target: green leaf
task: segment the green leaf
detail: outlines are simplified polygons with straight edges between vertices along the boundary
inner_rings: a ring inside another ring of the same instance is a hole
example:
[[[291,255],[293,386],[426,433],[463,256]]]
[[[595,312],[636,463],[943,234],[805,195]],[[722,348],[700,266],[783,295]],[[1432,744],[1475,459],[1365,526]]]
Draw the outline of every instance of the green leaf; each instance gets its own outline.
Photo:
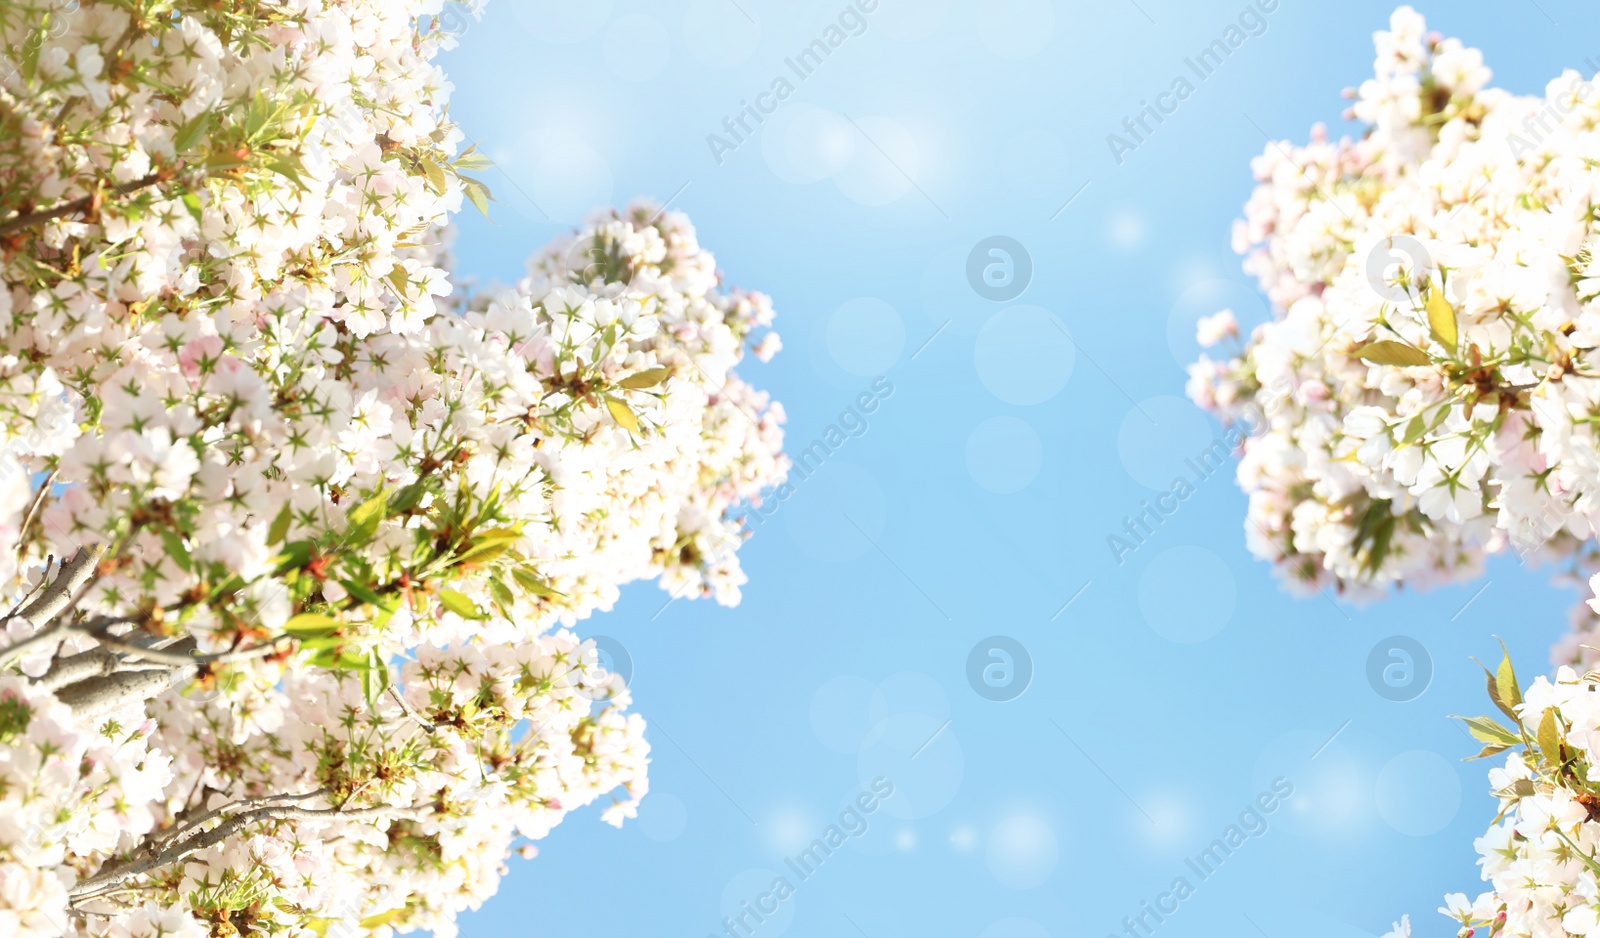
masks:
[[[208,170],[216,172],[224,172],[246,166],[249,163],[230,152],[217,152],[209,155],[205,162],[205,166]]]
[[[280,554],[274,558],[277,562],[274,575],[281,576],[290,571],[304,567],[310,560],[314,551],[314,543],[308,540],[287,543]]]
[[[1550,708],[1545,710],[1537,731],[1536,737],[1539,747],[1547,761],[1558,766],[1564,762],[1561,751],[1562,734],[1555,708]]]
[[[180,200],[197,223],[203,223],[203,210],[198,195],[193,192],[185,192],[180,198]]]
[[[285,540],[292,520],[292,510],[290,501],[286,501],[269,528],[267,542],[269,546],[275,546]]]
[[[1408,423],[1402,439],[1402,443],[1412,443],[1423,435],[1426,431],[1426,424],[1421,414],[1419,413],[1411,419]]]
[[[378,696],[388,689],[390,676],[388,668],[379,651],[375,648],[368,651],[365,663],[360,669],[360,674],[363,691],[369,706],[375,705]]]
[[[368,586],[350,579],[342,579],[338,581],[348,593],[359,601],[381,608],[386,608],[389,604],[378,594]]]
[[[483,563],[501,556],[514,544],[523,538],[519,531],[508,534],[481,536],[474,539],[472,546],[453,560],[452,565],[470,562]]]
[[[515,603],[515,597],[507,586],[500,579],[489,579],[488,585],[492,598],[503,615],[510,619]]]
[[[482,171],[491,168],[495,165],[488,157],[469,148],[469,150],[460,155],[452,164],[453,168],[460,170],[475,171]]]
[[[373,915],[361,920],[360,925],[363,929],[373,929],[392,924],[400,919],[406,913],[406,907],[403,906]]]
[[[1521,704],[1523,700],[1511,660],[1502,642],[1503,656],[1495,676],[1495,683],[1499,700],[1503,702],[1502,708],[1516,720],[1512,709]]]
[[[306,189],[303,179],[306,171],[299,157],[295,155],[271,155],[265,159],[264,163],[269,170],[290,180],[295,183],[297,188],[302,190]]]
[[[258,91],[252,100],[246,116],[245,128],[246,136],[253,140],[265,127],[270,116],[270,102],[264,93]]]
[[[1432,360],[1426,353],[1403,342],[1388,340],[1378,340],[1365,345],[1355,351],[1355,357],[1378,364],[1396,366],[1420,366],[1430,364]]]
[[[422,158],[417,162],[423,170],[430,187],[436,193],[443,193],[446,187],[446,178],[443,169],[430,159]]]
[[[35,78],[40,50],[50,29],[51,19],[51,13],[47,11],[43,16],[37,35],[28,37],[24,42],[22,58],[22,73],[26,81],[31,84]]]
[[[454,590],[446,589],[440,589],[439,594],[440,602],[446,609],[464,618],[472,620],[481,620],[489,617],[470,599],[464,594]]]
[[[469,177],[461,176],[465,194],[468,199],[485,218],[489,217],[488,205],[493,199],[492,193],[487,186],[478,180]]]
[[[1458,351],[1458,326],[1455,310],[1445,295],[1442,288],[1430,289],[1426,307],[1426,311],[1431,331],[1435,339],[1453,355]]]
[[[519,568],[512,571],[513,577],[517,584],[528,592],[541,597],[561,597],[565,595],[552,588],[533,572],[525,568]]]
[[[187,572],[192,569],[192,558],[181,536],[170,529],[162,529],[160,535],[168,555],[178,564],[179,568]]]
[[[340,579],[340,583],[352,597],[363,603],[371,605],[377,609],[378,613],[374,619],[374,625],[381,628],[390,621],[398,607],[397,603],[391,600],[386,600],[372,589],[362,583],[349,579]]]
[[[341,625],[336,619],[326,615],[313,613],[302,613],[291,618],[284,626],[284,632],[296,638],[302,639],[323,638],[337,631]]]
[[[364,671],[370,667],[370,659],[367,655],[345,648],[339,649],[331,649],[320,651],[309,660],[312,665],[338,671]]]
[[[349,527],[346,535],[351,544],[360,544],[370,539],[375,532],[379,523],[387,514],[389,490],[385,487],[376,495],[350,511],[348,518]]]
[[[392,267],[386,279],[401,297],[408,297],[410,284],[406,270],[403,266],[397,265]]]
[[[665,382],[672,374],[672,369],[668,367],[657,367],[640,372],[625,379],[620,383],[620,387],[631,390],[642,390],[652,388]]]
[[[205,135],[210,123],[211,112],[203,111],[187,122],[178,127],[174,135],[173,146],[176,153],[180,154],[185,153],[194,148]]]
[[[636,434],[640,432],[640,425],[637,418],[627,404],[618,398],[608,395],[605,399],[606,406],[612,417],[618,425],[632,433]]]
[[[423,483],[419,481],[406,486],[398,491],[392,500],[389,508],[390,514],[400,514],[408,511],[418,504],[427,491]]]
[[[1496,755],[1507,750],[1510,746],[1499,744],[1492,744],[1487,746],[1474,756],[1468,757],[1462,761],[1470,761]]]
[[[1470,734],[1476,739],[1487,744],[1502,744],[1508,747],[1520,744],[1522,740],[1520,736],[1491,718],[1486,716],[1474,717],[1452,716],[1451,718],[1461,720],[1465,723]]]

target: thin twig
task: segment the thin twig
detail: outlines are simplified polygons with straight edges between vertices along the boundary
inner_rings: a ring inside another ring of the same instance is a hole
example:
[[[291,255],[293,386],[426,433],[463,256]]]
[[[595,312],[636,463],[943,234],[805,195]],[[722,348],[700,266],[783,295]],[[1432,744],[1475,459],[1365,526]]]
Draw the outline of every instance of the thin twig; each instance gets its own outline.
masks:
[[[17,549],[17,557],[23,556],[27,546],[27,535],[53,484],[60,468],[52,468],[46,476],[27,509],[20,525],[19,530]]]

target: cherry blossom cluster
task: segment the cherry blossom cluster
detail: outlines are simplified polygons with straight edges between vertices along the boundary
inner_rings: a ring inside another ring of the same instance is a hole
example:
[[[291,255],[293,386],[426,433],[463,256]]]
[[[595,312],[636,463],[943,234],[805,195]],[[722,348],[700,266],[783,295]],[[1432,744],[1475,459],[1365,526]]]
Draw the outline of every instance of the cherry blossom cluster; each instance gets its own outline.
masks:
[[[1448,895],[1439,912],[1460,922],[1459,937],[1566,938],[1600,933],[1600,747],[1600,672],[1580,674],[1568,666],[1559,667],[1553,680],[1540,676],[1523,692],[1508,659],[1487,676],[1491,697],[1503,716],[1467,718],[1469,732],[1485,744],[1481,758],[1509,751],[1504,764],[1488,771],[1491,792],[1499,799],[1499,813],[1485,835],[1475,841],[1483,878],[1491,888],[1471,899],[1461,893]],[[1387,938],[1408,938],[1413,933],[1409,917],[1403,917]]]
[[[1596,205],[1600,192],[1600,84],[1569,71],[1532,97],[1493,89],[1479,53],[1427,31],[1421,15],[1403,6],[1378,36],[1375,75],[1352,92],[1351,114],[1369,127],[1359,140],[1332,141],[1320,127],[1305,147],[1273,144],[1253,164],[1259,182],[1233,240],[1273,305],[1273,318],[1244,337],[1229,310],[1201,321],[1198,337],[1207,348],[1237,342],[1225,358],[1204,357],[1190,369],[1190,396],[1225,420],[1266,413],[1268,428],[1243,442],[1238,479],[1249,497],[1250,547],[1296,585],[1371,597],[1403,584],[1421,586],[1470,577],[1496,552],[1561,562],[1566,579],[1580,582],[1600,570],[1594,538],[1600,519],[1600,261]],[[1522,691],[1508,660],[1487,678],[1499,715],[1466,720],[1485,757],[1507,754],[1488,779],[1502,810],[1476,846],[1488,892],[1450,895],[1440,912],[1460,922],[1460,937],[1562,938],[1600,934],[1600,671],[1588,671],[1600,642],[1600,598],[1574,611],[1571,636],[1555,647],[1557,674]],[[1389,938],[1410,938],[1413,923],[1403,916]]]
[[[1600,86],[1570,71],[1551,82],[1542,96],[1518,96],[1487,86],[1490,75],[1477,51],[1429,33],[1417,12],[1402,7],[1377,39],[1376,75],[1353,92],[1351,114],[1369,127],[1361,139],[1332,141],[1320,126],[1304,148],[1274,143],[1252,164],[1259,183],[1233,239],[1273,304],[1274,315],[1220,361],[1207,355],[1191,368],[1190,396],[1227,420],[1248,404],[1274,415],[1270,429],[1244,443],[1238,477],[1251,502],[1246,530],[1252,549],[1296,584],[1372,596],[1400,583],[1422,586],[1477,574],[1486,555],[1510,549],[1530,558],[1571,559],[1593,535],[1600,518],[1600,439],[1595,432],[1600,280],[1595,280],[1595,193],[1600,190]],[[1229,342],[1229,322],[1207,322],[1202,340]]]
[[[673,595],[739,602],[745,511],[784,479],[783,409],[735,372],[748,350],[764,361],[780,348],[768,297],[728,288],[685,217],[644,202],[605,214],[534,255],[517,283],[469,294],[449,279],[449,217],[468,203],[487,210],[490,191],[470,174],[490,165],[446,116],[450,84],[432,59],[455,39],[441,24],[479,13],[433,0],[281,0],[251,5],[174,0],[23,0],[0,7],[0,596],[11,611],[0,622],[0,933],[45,936],[454,934],[453,917],[492,895],[513,849],[525,853],[568,813],[618,792],[603,819],[620,824],[646,790],[647,744],[626,690],[570,628],[615,604],[624,583],[653,579]]]

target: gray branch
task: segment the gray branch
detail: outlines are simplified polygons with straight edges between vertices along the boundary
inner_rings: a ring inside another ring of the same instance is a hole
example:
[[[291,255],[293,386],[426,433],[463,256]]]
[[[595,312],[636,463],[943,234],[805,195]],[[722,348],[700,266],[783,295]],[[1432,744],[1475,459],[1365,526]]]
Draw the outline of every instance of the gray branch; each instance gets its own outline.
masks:
[[[162,666],[148,670],[120,671],[67,686],[57,693],[58,699],[73,710],[74,715],[86,720],[93,720],[116,711],[137,701],[149,700],[192,677],[195,669]]]
[[[37,597],[22,610],[20,615],[43,629],[49,627],[57,617],[70,609],[75,604],[79,591],[94,578],[101,551],[100,547],[92,548],[81,548],[71,560],[64,563],[54,581]]]
[[[309,809],[286,805],[270,805],[233,816],[215,828],[195,835],[146,859],[114,865],[77,884],[70,892],[74,904],[114,890],[130,880],[170,864],[178,862],[199,851],[218,844],[251,825],[269,821],[342,821],[396,819],[421,816],[421,809],[384,806],[350,810],[332,809]]]

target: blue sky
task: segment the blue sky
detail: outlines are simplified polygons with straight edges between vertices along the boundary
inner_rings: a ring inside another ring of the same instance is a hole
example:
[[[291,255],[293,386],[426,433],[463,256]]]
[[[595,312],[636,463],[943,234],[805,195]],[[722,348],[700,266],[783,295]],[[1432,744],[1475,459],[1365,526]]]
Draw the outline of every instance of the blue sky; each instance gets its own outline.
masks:
[[[649,194],[689,213],[729,281],[774,295],[785,351],[742,371],[785,403],[793,452],[839,425],[853,432],[760,526],[742,553],[751,580],[737,609],[679,600],[643,583],[579,631],[609,637],[631,657],[636,708],[651,722],[652,790],[637,821],[616,832],[585,811],[555,831],[534,861],[516,861],[497,898],[462,921],[463,936],[718,935],[743,901],[778,909],[735,935],[1032,938],[1126,934],[1124,919],[1147,913],[1136,935],[1358,938],[1410,912],[1426,934],[1454,934],[1435,910],[1443,893],[1480,887],[1470,844],[1495,813],[1472,742],[1445,715],[1485,711],[1481,671],[1503,636],[1527,677],[1542,670],[1575,594],[1503,558],[1478,582],[1371,605],[1288,596],[1243,546],[1244,501],[1228,468],[1208,475],[1188,466],[1222,432],[1181,397],[1194,319],[1228,305],[1250,324],[1269,312],[1229,248],[1229,229],[1252,185],[1247,163],[1271,137],[1303,140],[1317,120],[1343,133],[1341,90],[1366,78],[1388,3],[1218,0],[878,0],[859,9],[841,0],[501,0],[447,57],[458,122],[495,161],[493,223],[465,216],[456,254],[461,271],[485,281],[517,277],[527,254],[596,208]],[[1483,49],[1497,84],[1525,94],[1600,52],[1600,14],[1575,0],[1421,4],[1432,27]],[[1193,488],[1133,551],[1107,544],[1182,474]],[[1193,90],[1141,141],[1121,126],[1183,77]],[[1247,39],[1204,78],[1186,62],[1235,25]],[[726,130],[746,104],[773,110],[751,134]],[[819,64],[796,57],[833,26],[838,47]],[[821,863],[795,860],[814,839],[842,844]],[[1408,680],[1409,690],[1378,694],[1368,671]],[[1222,864],[1196,858],[1216,839],[1237,845]],[[866,392],[873,412],[841,417]]]

